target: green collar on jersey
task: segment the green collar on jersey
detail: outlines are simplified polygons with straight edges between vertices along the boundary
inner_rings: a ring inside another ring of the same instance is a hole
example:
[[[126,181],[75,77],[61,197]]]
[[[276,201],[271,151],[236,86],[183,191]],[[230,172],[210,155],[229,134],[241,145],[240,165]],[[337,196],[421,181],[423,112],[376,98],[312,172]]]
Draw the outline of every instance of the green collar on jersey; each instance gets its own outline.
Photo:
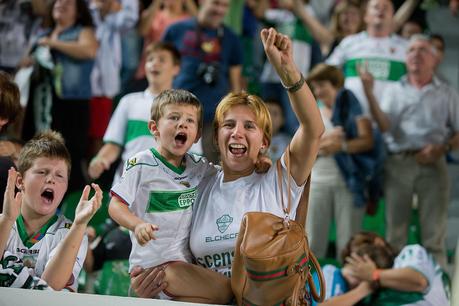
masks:
[[[150,149],[154,156],[159,159],[159,160],[171,170],[178,174],[183,174],[186,168],[183,161],[182,161],[182,164],[178,167],[177,167],[173,165],[164,158],[155,148],[152,148]],[[185,157],[183,157],[183,159],[184,161]]]
[[[31,248],[34,244],[40,241],[45,235],[48,229],[57,221],[58,217],[59,216],[55,215],[49,219],[47,223],[41,228],[37,231],[29,236],[27,232],[23,217],[24,216],[20,215],[19,216],[16,221],[18,232],[19,235],[23,243],[27,248]]]

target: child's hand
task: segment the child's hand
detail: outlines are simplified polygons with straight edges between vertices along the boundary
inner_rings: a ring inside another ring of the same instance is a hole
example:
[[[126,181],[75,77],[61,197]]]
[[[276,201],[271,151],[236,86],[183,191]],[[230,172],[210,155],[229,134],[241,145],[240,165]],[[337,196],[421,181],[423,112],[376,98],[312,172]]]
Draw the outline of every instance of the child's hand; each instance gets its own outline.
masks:
[[[96,156],[91,161],[88,168],[88,174],[91,179],[96,179],[100,177],[102,173],[110,168],[110,164],[104,159]]]
[[[97,184],[92,183],[91,186],[95,189],[95,193],[92,198],[88,200],[90,190],[90,186],[86,185],[83,191],[78,205],[75,212],[75,218],[74,223],[78,225],[86,225],[94,215],[101,205],[103,196],[102,190],[100,188]]]
[[[145,245],[148,241],[152,240],[156,240],[156,238],[154,235],[154,231],[157,231],[159,228],[157,226],[150,223],[141,223],[137,224],[134,230],[134,233],[136,238],[138,242],[141,246]]]
[[[15,222],[20,213],[21,209],[22,199],[22,192],[15,193],[15,185],[18,173],[13,167],[8,170],[8,176],[7,185],[5,190],[3,206],[3,216],[9,220]]]

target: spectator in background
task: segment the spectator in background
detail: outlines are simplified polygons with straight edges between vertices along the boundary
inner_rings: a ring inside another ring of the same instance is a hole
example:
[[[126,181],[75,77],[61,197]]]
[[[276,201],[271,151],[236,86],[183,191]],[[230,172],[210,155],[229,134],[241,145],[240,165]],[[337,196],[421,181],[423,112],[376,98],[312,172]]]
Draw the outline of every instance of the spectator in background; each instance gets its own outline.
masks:
[[[92,18],[85,0],[56,0],[51,7],[52,27],[47,34],[38,41],[39,45],[48,49],[51,54],[54,65],[52,76],[53,92],[51,115],[52,119],[51,127],[55,130],[61,132],[72,155],[72,171],[70,176],[69,191],[80,189],[86,184],[82,170],[87,152],[88,142],[87,136],[90,123],[89,116],[89,101],[91,97],[91,88],[90,77],[98,47],[98,43],[94,34]]]
[[[5,129],[7,125],[15,120],[22,110],[20,104],[20,93],[18,88],[11,78],[6,72],[0,71],[0,134],[4,127]]]
[[[135,86],[136,89],[140,88],[144,88],[148,86],[146,78],[145,65],[147,55],[146,53],[146,49],[151,43],[158,42],[161,38],[164,32],[168,26],[174,23],[191,17],[197,15],[197,7],[195,1],[191,0],[153,0],[149,6],[142,12],[138,28],[140,34],[144,40],[144,47],[135,77],[138,82]]]
[[[414,20],[409,20],[404,24],[403,25],[400,32],[401,37],[402,37],[408,40],[414,35],[416,34],[420,34],[423,32],[423,28],[421,24],[417,21],[413,19]]]
[[[91,157],[99,150],[102,145],[102,139],[106,129],[112,113],[112,98],[120,92],[121,76],[121,62],[122,58],[121,41],[121,36],[128,30],[134,27],[137,22],[138,16],[138,0],[92,0],[90,4],[91,12],[96,29],[96,37],[99,43],[99,47],[91,75],[91,81],[92,97],[90,103],[89,153]]]
[[[335,67],[324,64],[319,64],[311,70],[308,81],[316,98],[319,102],[319,107],[325,127],[325,132],[320,139],[319,154],[312,170],[308,219],[306,225],[309,234],[311,250],[320,258],[326,257],[330,224],[335,219],[336,227],[337,243],[336,250],[337,260],[346,243],[356,232],[360,231],[367,202],[377,200],[378,196],[377,192],[369,192],[369,184],[377,175],[376,171],[378,162],[383,163],[375,158],[376,154],[370,155],[374,145],[373,133],[370,119],[364,116],[359,102],[350,90],[343,88],[344,78],[340,70]],[[381,145],[378,150],[383,150]],[[358,153],[369,153],[364,155]]]
[[[436,34],[436,33],[430,35],[430,41],[433,46],[436,50],[437,62],[437,68],[439,64],[440,65],[444,58],[445,46],[445,42],[443,36],[440,34]]]
[[[314,15],[303,9],[301,4],[303,0],[292,0],[295,8],[296,14],[309,30],[314,38],[320,43],[323,54],[327,57],[332,53],[337,45],[346,37],[357,33],[363,30],[365,26],[363,18],[362,9],[365,9],[365,1],[351,0],[347,0],[337,1],[332,13],[329,29],[316,19]],[[398,10],[394,17],[392,30],[395,32],[399,30],[403,24],[410,16],[416,7],[418,0],[406,0]]]
[[[421,245],[407,245],[395,258],[391,245],[374,233],[364,232],[354,235],[349,241],[342,255],[342,260],[346,262],[342,270],[328,264],[323,269],[327,288],[326,299],[320,306],[344,306],[360,304],[367,305],[401,305],[408,306],[423,305],[427,306],[450,305],[449,296],[449,286],[448,277],[427,251]]]
[[[415,193],[418,199],[418,208],[420,221],[421,243],[442,267],[446,267],[446,254],[445,245],[447,214],[449,199],[449,181],[444,154],[459,149],[459,95],[454,89],[439,80],[434,74],[437,61],[436,52],[428,37],[416,34],[410,41],[407,52],[407,75],[386,89],[379,102],[373,93],[373,76],[363,68],[360,72],[362,81],[369,103],[372,115],[382,131],[386,133],[386,142],[389,154],[385,163],[385,171],[386,235],[388,242],[399,251],[406,243],[408,235],[408,228],[412,211],[412,198]]]
[[[35,18],[34,14],[43,6],[44,0],[32,0],[28,1],[8,0],[2,0],[0,4],[0,70],[4,70],[10,73],[15,72],[22,58],[26,55],[29,37],[35,22]]]
[[[12,137],[7,136],[3,137],[4,136],[0,137],[0,156],[5,157],[9,157],[16,164],[21,150],[24,144],[22,140]]]
[[[318,21],[310,11],[304,9],[302,4],[303,0],[293,0],[295,14],[309,30],[313,36],[321,46],[322,51],[324,55],[329,55],[344,37],[355,34],[361,31],[364,27],[360,3],[357,1],[347,0],[341,1],[335,5],[330,22],[330,27],[328,28]]]
[[[280,158],[284,152],[291,140],[291,136],[286,133],[282,132],[281,129],[285,122],[285,118],[283,110],[280,102],[276,100],[268,99],[265,103],[269,111],[272,123],[272,136],[271,143],[268,149],[268,155],[273,162],[274,162]]]
[[[312,67],[322,61],[322,57],[320,48],[311,35],[308,30],[301,22],[295,14],[295,12],[292,1],[278,1],[278,8],[269,8],[264,14],[265,21],[273,24],[276,29],[281,33],[288,36],[292,39],[292,44],[294,60],[297,64],[300,72],[306,77]],[[268,98],[278,100],[281,104],[284,111],[285,117],[284,131],[292,136],[298,127],[298,121],[294,112],[291,107],[287,92],[284,90],[279,78],[270,62],[266,60],[260,77],[261,83],[261,95],[264,99]],[[312,10],[304,1],[300,1],[303,10],[309,10],[312,14]]]
[[[174,24],[167,28],[163,37],[163,41],[172,42],[182,55],[181,70],[173,84],[174,88],[186,89],[196,95],[203,105],[204,109],[204,125],[202,138],[204,153],[209,160],[215,162],[219,159],[213,144],[213,134],[212,121],[217,103],[228,92],[241,92],[242,48],[239,39],[230,29],[223,25],[223,20],[228,9],[230,0],[199,0],[199,10],[196,18],[188,19]]]
[[[345,77],[345,87],[353,92],[361,104],[364,115],[370,115],[368,103],[362,85],[357,68],[362,63],[366,63],[366,65],[375,78],[374,95],[378,98],[380,97],[389,84],[396,82],[405,72],[406,41],[398,35],[392,35],[394,21],[393,17],[394,9],[392,2],[389,0],[370,0],[367,5],[364,19],[367,25],[365,31],[347,37],[341,41],[327,60],[327,64],[338,66],[343,69]]]

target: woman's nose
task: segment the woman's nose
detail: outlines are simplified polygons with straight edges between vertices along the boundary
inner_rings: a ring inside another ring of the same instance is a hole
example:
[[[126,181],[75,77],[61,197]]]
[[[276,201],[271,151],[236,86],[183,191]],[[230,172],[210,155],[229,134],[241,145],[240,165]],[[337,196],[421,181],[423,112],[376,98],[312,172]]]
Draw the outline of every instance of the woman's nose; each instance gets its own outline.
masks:
[[[242,131],[243,131],[243,127],[242,126],[237,124],[234,128],[231,135],[233,137],[241,137]]]

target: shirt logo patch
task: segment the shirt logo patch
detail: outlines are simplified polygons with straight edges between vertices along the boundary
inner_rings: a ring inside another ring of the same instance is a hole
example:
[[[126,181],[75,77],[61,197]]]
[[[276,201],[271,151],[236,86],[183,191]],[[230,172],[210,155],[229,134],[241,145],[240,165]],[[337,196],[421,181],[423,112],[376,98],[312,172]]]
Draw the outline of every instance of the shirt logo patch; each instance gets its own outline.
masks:
[[[190,206],[193,205],[197,195],[196,190],[193,190],[193,191],[186,193],[181,194],[178,198],[178,204],[180,208],[185,208]]]
[[[224,233],[228,228],[231,223],[233,222],[233,218],[227,214],[225,214],[216,220],[216,222],[218,229],[220,233]]]

